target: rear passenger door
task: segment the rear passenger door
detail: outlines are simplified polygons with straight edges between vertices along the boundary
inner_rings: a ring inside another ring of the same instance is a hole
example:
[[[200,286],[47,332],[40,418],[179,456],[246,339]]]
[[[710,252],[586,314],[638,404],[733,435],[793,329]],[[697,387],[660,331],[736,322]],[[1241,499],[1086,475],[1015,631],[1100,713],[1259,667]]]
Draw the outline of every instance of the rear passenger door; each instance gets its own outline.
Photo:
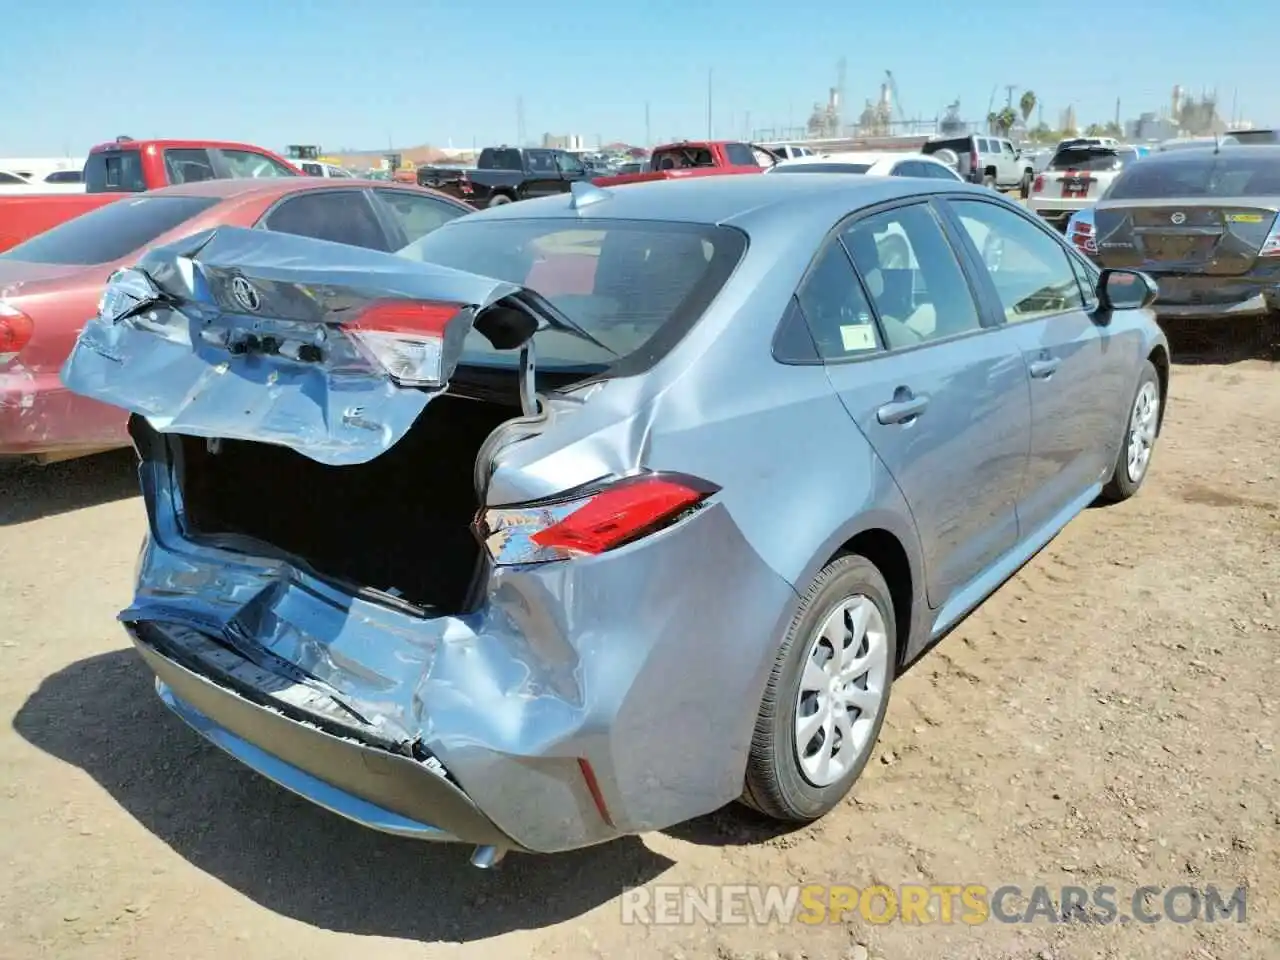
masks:
[[[943,202],[953,213],[980,269],[986,295],[1002,321],[1017,338],[1029,371],[1033,422],[1030,457],[1018,510],[1024,534],[1060,525],[1094,496],[1114,465],[1131,385],[1132,358],[1137,345],[1115,342],[1116,335],[1093,321],[1092,268],[1084,266],[1046,227],[998,202],[954,197]]]
[[[565,186],[555,159],[554,151],[547,149],[527,149],[524,155],[526,171],[523,187],[525,197],[532,198],[552,195],[562,192]]]
[[[1017,543],[1016,505],[1030,439],[1030,415],[1025,367],[1016,337],[1003,329],[985,329],[969,281],[929,202],[920,201],[856,217],[846,224],[814,264],[798,299],[835,391],[900,487],[913,513],[924,550],[929,604],[936,609],[953,600]]]
[[[164,150],[164,165],[167,184],[172,185],[205,181],[219,178],[208,150],[202,149],[171,148]]]

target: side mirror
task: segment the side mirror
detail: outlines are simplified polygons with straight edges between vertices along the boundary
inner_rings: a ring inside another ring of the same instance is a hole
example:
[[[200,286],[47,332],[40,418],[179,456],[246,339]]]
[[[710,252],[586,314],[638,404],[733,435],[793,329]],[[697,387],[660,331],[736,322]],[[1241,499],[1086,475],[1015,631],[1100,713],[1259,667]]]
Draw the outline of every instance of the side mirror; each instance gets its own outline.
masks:
[[[1121,310],[1143,309],[1152,305],[1158,297],[1158,288],[1155,281],[1145,273],[1133,270],[1108,268],[1102,271],[1097,289],[1100,310],[1106,312]]]

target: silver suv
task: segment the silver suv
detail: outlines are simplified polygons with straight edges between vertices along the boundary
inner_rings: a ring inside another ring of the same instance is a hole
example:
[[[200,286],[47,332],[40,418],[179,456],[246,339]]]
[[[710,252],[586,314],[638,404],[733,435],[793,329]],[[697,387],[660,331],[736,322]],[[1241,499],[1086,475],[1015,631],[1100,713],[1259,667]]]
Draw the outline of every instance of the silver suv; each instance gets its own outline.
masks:
[[[1018,189],[1023,199],[1028,195],[1034,174],[1031,158],[1024,158],[1019,150],[1006,138],[969,134],[929,141],[921,148],[921,152],[930,155],[954,168],[962,179],[1003,191]]]

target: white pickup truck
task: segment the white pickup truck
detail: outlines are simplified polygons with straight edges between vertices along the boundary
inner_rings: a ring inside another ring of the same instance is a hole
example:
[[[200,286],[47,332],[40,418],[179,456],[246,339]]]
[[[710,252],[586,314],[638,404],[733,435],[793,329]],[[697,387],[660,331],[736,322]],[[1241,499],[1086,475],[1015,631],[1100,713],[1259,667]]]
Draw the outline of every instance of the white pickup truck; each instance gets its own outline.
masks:
[[[1080,140],[1063,142],[1041,172],[1034,177],[1026,206],[1060,229],[1064,229],[1071,215],[1096,203],[1123,168],[1139,160],[1146,151],[1138,147],[1108,144]]]

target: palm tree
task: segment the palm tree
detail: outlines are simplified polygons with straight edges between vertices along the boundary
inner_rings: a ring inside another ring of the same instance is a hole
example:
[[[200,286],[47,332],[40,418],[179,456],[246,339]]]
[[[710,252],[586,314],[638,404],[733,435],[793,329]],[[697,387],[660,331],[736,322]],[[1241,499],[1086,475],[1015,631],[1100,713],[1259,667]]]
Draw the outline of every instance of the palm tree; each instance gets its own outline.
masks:
[[[1025,90],[1021,96],[1019,102],[1019,108],[1024,123],[1026,123],[1037,105],[1037,98],[1035,94],[1032,90]]]

